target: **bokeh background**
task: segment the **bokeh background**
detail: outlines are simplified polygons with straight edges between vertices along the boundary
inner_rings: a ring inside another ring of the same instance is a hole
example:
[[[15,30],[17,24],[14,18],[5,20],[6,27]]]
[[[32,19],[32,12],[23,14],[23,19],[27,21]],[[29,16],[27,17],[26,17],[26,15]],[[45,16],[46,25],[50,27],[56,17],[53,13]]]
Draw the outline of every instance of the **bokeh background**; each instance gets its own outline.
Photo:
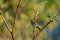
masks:
[[[15,40],[32,40],[33,36],[33,28],[30,22],[31,19],[35,19],[35,15],[38,9],[39,9],[38,15],[37,16],[37,20],[36,20],[38,24],[38,25],[42,30],[43,26],[44,25],[50,21],[48,20],[53,20],[53,22],[48,25],[40,34],[36,40],[60,40],[60,16],[59,18],[60,15],[55,18],[51,18],[60,10],[60,0],[21,0],[18,11],[18,13],[15,26],[14,29],[14,34]],[[15,16],[17,7],[19,0],[0,0],[0,11],[2,12],[3,16],[8,24],[10,29],[12,29],[12,28],[14,21]],[[10,34],[6,27],[6,25],[5,25],[3,20],[0,14],[0,40],[11,40],[12,39]],[[37,29],[35,29],[35,32],[39,32],[39,30]]]

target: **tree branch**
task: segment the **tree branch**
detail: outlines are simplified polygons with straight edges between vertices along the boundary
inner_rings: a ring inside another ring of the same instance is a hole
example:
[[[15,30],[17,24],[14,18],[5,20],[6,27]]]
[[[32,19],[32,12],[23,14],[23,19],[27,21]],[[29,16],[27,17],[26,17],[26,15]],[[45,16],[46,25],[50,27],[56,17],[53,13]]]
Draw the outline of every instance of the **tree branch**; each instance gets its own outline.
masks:
[[[18,13],[19,5],[22,6],[20,4],[21,0],[19,0],[16,11],[16,15],[14,19],[13,28],[12,26],[12,31],[10,31],[9,26],[3,16],[2,13],[0,13],[2,17],[7,29],[10,33],[12,38],[12,40],[15,40],[13,32],[16,20]]]
[[[19,0],[16,11],[16,14],[14,20],[13,27],[14,27],[16,20],[18,13],[18,11],[21,0]]]
[[[3,20],[5,25],[6,25],[7,30],[11,33],[10,29],[8,24],[3,16],[3,14],[0,10],[0,14]]]
[[[52,22],[54,21],[51,20],[40,30],[39,31],[36,35],[36,37],[38,37],[40,33],[41,32]],[[52,19],[53,19],[58,15],[60,14],[60,11],[58,11],[56,15],[54,15]]]
[[[35,27],[33,27],[33,39],[31,40],[35,40]]]
[[[16,15],[15,16],[13,25],[11,35],[13,40],[15,40],[13,30],[14,32],[14,27],[16,22],[17,14],[18,16],[18,11],[21,0],[19,0],[16,11]]]
[[[40,33],[41,32],[53,21],[51,20],[40,30],[39,31],[36,35],[36,37],[38,37]]]

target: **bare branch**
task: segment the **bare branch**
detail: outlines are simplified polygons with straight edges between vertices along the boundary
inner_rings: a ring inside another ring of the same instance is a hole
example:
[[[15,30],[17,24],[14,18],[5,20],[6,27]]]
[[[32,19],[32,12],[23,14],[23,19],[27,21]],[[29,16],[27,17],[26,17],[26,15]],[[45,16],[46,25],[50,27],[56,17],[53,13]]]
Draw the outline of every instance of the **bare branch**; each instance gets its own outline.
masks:
[[[37,13],[36,11],[35,15],[36,20],[39,13],[40,9],[40,6],[37,10]]]
[[[3,16],[3,14],[0,10],[0,14],[3,20],[5,25],[6,25],[7,30],[11,33],[10,29],[8,24]]]
[[[33,38],[32,40],[35,40],[35,28],[38,28],[40,31],[40,29],[36,23],[36,22],[31,20],[31,22],[35,23],[33,24],[31,23],[33,27]],[[36,10],[32,9],[35,13],[35,20],[37,20],[37,17],[39,13],[40,7]],[[35,26],[33,26],[33,25],[34,25]]]
[[[18,13],[19,5],[22,6],[20,4],[21,0],[19,0],[16,11],[16,15],[15,16],[13,25],[11,35],[13,40],[15,40],[13,31],[14,29],[15,24]]]
[[[13,32],[11,32],[11,34],[12,40],[15,40]]]
[[[18,11],[21,0],[19,0],[16,11],[16,14],[14,20],[13,27],[13,29],[16,21],[16,20],[18,13]]]
[[[51,20],[41,29],[37,26],[36,28],[40,29],[39,30],[39,31],[36,35],[36,36],[35,38],[34,31],[34,26],[33,29],[33,40],[38,37],[40,33],[41,32],[52,22],[54,21],[52,20]],[[40,8],[36,9],[38,10],[31,9],[35,12],[35,20],[37,20],[37,18]],[[57,7],[57,11],[58,9],[57,14],[56,14],[51,18],[53,19],[58,15],[60,14],[60,10],[58,10],[59,8],[58,4]]]
[[[36,37],[38,37],[40,33],[41,32],[52,22],[54,21],[52,20],[51,20],[39,31],[36,35]],[[59,10],[56,15],[53,16],[53,19],[60,14]]]
[[[31,40],[35,40],[35,27],[33,27],[33,39]]]
[[[36,20],[39,13],[40,9],[40,7],[36,10],[32,9],[35,13],[35,18]]]
[[[36,37],[38,37],[40,33],[41,32],[53,21],[51,20],[40,30],[39,31],[36,35]]]

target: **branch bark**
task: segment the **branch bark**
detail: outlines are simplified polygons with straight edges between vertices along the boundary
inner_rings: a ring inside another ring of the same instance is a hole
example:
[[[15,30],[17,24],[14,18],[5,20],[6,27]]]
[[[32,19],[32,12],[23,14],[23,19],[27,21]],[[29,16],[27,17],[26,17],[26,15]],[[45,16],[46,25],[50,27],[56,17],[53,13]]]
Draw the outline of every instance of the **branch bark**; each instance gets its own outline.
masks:
[[[39,31],[36,35],[36,39],[42,31],[53,21],[51,19],[43,28],[39,30]]]
[[[22,6],[20,4],[21,0],[19,0],[16,11],[16,15],[15,16],[13,25],[11,35],[13,40],[15,40],[14,35],[14,29],[16,21],[16,20],[18,13],[19,6]]]
[[[21,0],[19,0],[16,11],[16,15],[14,19],[13,28],[12,26],[12,31],[11,31],[7,22],[3,16],[3,13],[0,12],[1,15],[5,25],[6,25],[7,30],[10,32],[12,39],[13,40],[15,40],[14,35],[14,31],[13,33],[14,29],[14,28],[16,20],[18,13],[19,3],[20,5]]]
[[[35,27],[33,27],[33,39],[31,40],[35,40]]]
[[[51,20],[41,29],[40,29],[38,33],[37,33],[35,38],[37,38],[42,31],[52,22],[54,21],[52,20]],[[58,11],[57,14],[54,15],[52,19],[53,19],[58,15],[60,14],[60,11]]]
[[[0,14],[3,20],[5,25],[6,25],[7,30],[11,33],[11,31],[8,24],[5,19],[2,12],[0,10]]]

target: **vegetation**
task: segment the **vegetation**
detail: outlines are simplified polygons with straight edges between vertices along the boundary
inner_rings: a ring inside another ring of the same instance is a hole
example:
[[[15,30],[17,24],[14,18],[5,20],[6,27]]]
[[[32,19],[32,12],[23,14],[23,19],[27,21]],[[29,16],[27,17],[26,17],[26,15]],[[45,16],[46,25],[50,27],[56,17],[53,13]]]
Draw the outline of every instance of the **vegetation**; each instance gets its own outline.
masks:
[[[60,0],[0,0],[0,40],[60,40],[60,32],[59,27],[60,29],[59,25],[60,27],[59,23],[60,25]]]

